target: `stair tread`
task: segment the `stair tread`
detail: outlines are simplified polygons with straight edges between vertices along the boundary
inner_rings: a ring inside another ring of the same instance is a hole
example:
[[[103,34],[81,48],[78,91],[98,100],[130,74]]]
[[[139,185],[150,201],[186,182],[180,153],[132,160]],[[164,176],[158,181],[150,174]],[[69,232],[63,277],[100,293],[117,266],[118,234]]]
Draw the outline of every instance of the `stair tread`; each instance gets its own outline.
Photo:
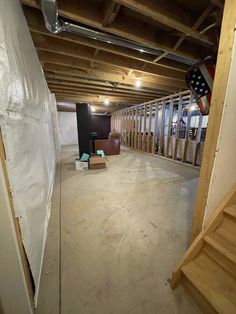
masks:
[[[223,223],[214,233],[218,235],[219,235],[228,241],[233,245],[236,245],[236,233],[235,235],[232,231],[231,233],[232,230],[228,230],[230,229],[228,228],[227,227],[223,221]],[[236,224],[235,227],[236,229]]]
[[[234,243],[230,242],[220,234],[219,234],[215,232],[204,237],[204,239],[208,244],[212,246],[235,263],[236,263],[236,246]]]
[[[231,206],[229,207],[228,207],[224,209],[224,213],[228,214],[229,215],[234,218],[236,218],[236,206]]]
[[[201,252],[198,257],[186,265],[182,267],[182,272],[205,298],[212,306],[216,311],[220,313],[231,314],[236,313],[236,280],[222,268],[203,252]]]

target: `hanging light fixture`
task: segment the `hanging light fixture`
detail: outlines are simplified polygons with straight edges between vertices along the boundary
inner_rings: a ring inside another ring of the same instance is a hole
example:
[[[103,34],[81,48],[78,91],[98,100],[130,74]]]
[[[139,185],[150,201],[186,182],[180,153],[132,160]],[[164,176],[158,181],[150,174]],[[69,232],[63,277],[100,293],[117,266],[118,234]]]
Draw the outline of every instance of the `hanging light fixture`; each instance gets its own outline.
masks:
[[[106,98],[104,101],[105,106],[106,105],[109,105],[110,103],[109,99]]]
[[[140,88],[142,84],[142,81],[140,79],[136,79],[135,82],[135,86],[136,88]]]

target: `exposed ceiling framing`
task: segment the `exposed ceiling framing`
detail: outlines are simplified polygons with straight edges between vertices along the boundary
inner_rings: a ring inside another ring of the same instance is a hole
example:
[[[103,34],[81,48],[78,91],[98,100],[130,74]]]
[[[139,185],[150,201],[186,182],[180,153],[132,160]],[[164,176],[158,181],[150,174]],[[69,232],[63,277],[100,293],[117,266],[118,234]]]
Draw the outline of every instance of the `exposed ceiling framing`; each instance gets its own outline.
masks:
[[[112,105],[105,110],[111,111],[120,106],[126,106],[136,104],[186,89],[185,80],[185,74],[189,65],[217,52],[218,44],[218,39],[224,2],[220,0],[92,0],[59,0],[59,15],[72,23],[100,30],[141,44],[150,48],[159,49],[156,55],[141,52],[70,33],[63,32],[55,35],[48,32],[45,26],[43,17],[40,7],[40,1],[34,0],[22,0],[24,11],[50,90],[55,93],[57,99],[62,101],[75,102],[86,101],[97,106],[100,111],[104,110],[103,100],[108,97]],[[142,80],[142,85],[138,90],[135,86],[136,79]]]

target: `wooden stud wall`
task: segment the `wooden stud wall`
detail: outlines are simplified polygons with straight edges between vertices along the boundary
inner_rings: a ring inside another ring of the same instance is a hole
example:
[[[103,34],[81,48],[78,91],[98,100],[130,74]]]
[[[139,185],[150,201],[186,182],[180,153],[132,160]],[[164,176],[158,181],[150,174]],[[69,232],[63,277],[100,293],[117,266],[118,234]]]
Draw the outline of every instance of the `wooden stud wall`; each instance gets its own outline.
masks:
[[[203,119],[199,111],[199,119],[196,138],[195,140],[190,139],[190,132],[192,112],[191,108],[195,101],[190,91],[185,91],[151,101],[112,113],[112,130],[121,133],[121,144],[128,147],[145,152],[151,153],[195,166],[201,166],[197,163],[202,158],[198,158],[201,153],[200,146],[204,144],[201,140],[202,123]],[[186,124],[181,133],[181,122],[184,116]],[[176,121],[173,120],[175,114]]]

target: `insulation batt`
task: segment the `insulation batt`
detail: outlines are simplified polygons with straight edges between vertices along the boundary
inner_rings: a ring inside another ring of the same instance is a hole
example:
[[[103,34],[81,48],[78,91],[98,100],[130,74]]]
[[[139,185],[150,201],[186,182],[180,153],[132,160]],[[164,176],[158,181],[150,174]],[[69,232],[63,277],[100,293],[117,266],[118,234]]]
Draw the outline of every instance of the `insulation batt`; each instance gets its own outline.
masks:
[[[29,262],[35,285],[35,306],[37,301],[44,249],[47,233],[48,222],[50,216],[51,198],[54,180],[56,160],[59,153],[56,102],[54,95],[50,93],[34,46],[31,37],[19,0],[0,0],[0,123],[6,154],[6,163],[13,199],[15,212],[19,220],[22,235],[22,239]]]

